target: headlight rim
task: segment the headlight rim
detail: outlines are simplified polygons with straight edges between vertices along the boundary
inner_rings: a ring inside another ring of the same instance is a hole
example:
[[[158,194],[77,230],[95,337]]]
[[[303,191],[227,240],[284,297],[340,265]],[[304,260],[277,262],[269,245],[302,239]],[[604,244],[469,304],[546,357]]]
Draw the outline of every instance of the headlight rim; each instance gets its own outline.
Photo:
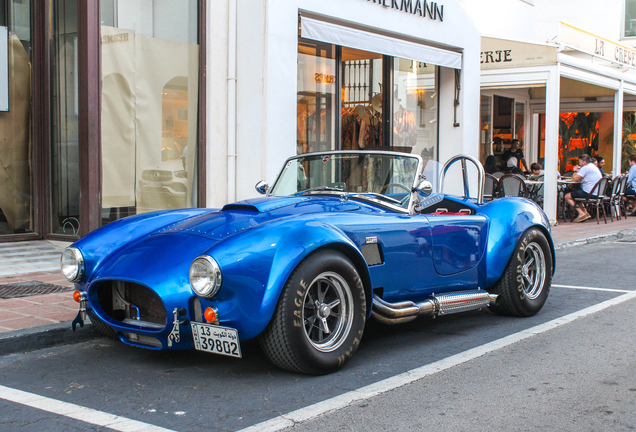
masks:
[[[222,285],[222,274],[220,266],[216,260],[212,257],[208,255],[200,255],[192,261],[189,271],[189,281],[192,291],[198,296],[204,298],[211,298],[217,295]],[[194,265],[197,261],[204,261],[209,265],[216,276],[214,280],[214,285],[211,289],[203,291],[196,290],[192,280],[192,269]]]
[[[60,265],[62,269],[62,273],[67,280],[71,282],[77,282],[81,281],[84,275],[85,269],[85,261],[82,252],[77,247],[73,246],[69,246],[64,250],[60,259]],[[64,265],[64,257],[67,251],[71,251],[73,254],[78,264],[75,274],[71,277],[67,276],[63,271]]]

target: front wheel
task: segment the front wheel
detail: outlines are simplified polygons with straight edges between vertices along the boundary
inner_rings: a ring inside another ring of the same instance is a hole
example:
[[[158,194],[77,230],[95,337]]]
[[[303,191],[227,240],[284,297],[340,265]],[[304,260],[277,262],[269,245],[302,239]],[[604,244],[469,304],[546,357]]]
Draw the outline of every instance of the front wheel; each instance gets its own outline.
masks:
[[[267,327],[259,337],[259,341],[267,357],[280,368],[295,372],[317,375],[333,372],[343,366],[355,352],[361,340],[366,319],[366,297],[362,282],[354,266],[344,255],[334,251],[322,251],[309,256],[296,268],[285,285],[272,319]]]
[[[547,299],[550,290],[553,264],[551,250],[547,239],[543,232],[535,228],[531,228],[522,235],[503,274],[498,282],[489,291],[500,296],[494,305],[489,306],[495,313],[503,315],[524,317],[533,316],[542,308]]]

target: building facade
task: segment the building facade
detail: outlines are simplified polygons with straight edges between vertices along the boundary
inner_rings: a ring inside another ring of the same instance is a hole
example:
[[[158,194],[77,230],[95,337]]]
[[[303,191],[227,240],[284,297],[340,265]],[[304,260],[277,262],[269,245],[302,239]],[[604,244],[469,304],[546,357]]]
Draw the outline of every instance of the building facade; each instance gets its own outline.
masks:
[[[0,0],[0,42],[0,101],[0,242],[43,238],[73,240],[122,217],[158,210],[185,207],[220,207],[226,203],[255,196],[254,184],[263,179],[272,183],[287,156],[315,151],[349,149],[391,149],[420,154],[429,161],[444,161],[459,152],[478,156],[479,104],[479,32],[457,0],[331,0],[318,2],[307,0]]]
[[[557,173],[568,175],[580,154],[586,153],[605,160],[604,172],[615,176],[624,172],[628,166],[627,159],[634,150],[633,142],[636,105],[636,51],[633,47],[636,41],[632,17],[636,4],[630,0],[614,0],[603,3],[603,13],[589,13],[599,6],[593,1],[576,2],[535,0],[497,1],[476,1],[466,0],[461,2],[482,33],[482,63],[480,123],[480,157],[483,161],[489,154],[499,158],[514,138],[522,141],[527,163],[538,162],[545,168],[544,209],[552,223],[556,223],[559,209]]]

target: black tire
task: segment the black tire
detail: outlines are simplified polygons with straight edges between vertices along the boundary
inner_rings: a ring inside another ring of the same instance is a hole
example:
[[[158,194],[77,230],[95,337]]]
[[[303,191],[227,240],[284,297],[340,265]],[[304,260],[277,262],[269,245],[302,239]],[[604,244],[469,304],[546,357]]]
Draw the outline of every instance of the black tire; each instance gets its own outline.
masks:
[[[358,273],[350,261],[340,253],[330,250],[315,253],[303,260],[292,273],[285,285],[270,323],[259,337],[259,341],[266,355],[277,366],[288,371],[314,375],[320,375],[332,372],[342,367],[354,354],[362,338],[367,314],[366,297],[363,285]]]
[[[536,228],[531,228],[524,233],[520,239],[501,278],[488,292],[500,295],[495,304],[488,306],[492,311],[501,315],[524,317],[532,316],[539,312],[547,300],[550,291],[553,263],[553,259],[550,247],[545,235],[542,231]]]
[[[98,333],[110,339],[117,340],[119,339],[114,329],[110,326],[97,318],[90,317],[93,329]]]

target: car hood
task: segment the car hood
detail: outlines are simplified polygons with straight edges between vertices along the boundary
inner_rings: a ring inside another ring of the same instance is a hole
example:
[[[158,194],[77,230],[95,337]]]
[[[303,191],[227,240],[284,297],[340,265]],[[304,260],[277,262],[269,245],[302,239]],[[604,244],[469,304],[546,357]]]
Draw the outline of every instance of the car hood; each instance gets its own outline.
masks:
[[[222,240],[238,232],[266,223],[283,218],[313,213],[329,213],[355,211],[362,207],[359,203],[348,201],[343,201],[338,197],[317,197],[265,197],[246,200],[227,205],[219,211],[207,214],[176,224],[166,227],[157,233],[161,234],[176,233],[193,235],[215,240]]]

